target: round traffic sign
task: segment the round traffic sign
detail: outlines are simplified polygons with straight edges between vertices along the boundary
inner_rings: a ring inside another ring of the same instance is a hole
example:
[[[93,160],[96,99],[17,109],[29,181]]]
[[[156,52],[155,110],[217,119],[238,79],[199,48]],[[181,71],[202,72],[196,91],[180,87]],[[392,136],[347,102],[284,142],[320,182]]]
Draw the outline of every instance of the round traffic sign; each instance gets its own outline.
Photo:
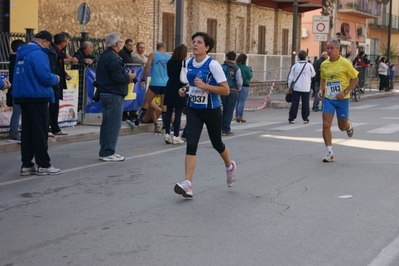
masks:
[[[317,31],[322,32],[325,30],[325,24],[323,23],[318,23],[316,26]]]

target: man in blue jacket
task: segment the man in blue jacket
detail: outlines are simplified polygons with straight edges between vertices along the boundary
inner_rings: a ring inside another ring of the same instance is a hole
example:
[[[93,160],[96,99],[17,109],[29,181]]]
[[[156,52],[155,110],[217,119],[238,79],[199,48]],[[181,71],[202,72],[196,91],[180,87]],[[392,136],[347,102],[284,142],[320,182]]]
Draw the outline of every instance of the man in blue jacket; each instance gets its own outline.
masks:
[[[55,103],[54,93],[52,86],[58,84],[60,80],[59,76],[51,73],[48,56],[48,49],[52,41],[52,35],[47,31],[41,31],[35,35],[35,39],[27,45],[23,45],[18,49],[16,57],[16,65],[14,70],[13,87],[13,95],[15,103],[20,104],[22,113],[21,150],[22,161],[21,176],[34,175],[53,175],[60,174],[60,169],[54,168],[50,163],[50,158],[48,154],[48,135],[49,111],[48,106],[49,102]],[[37,169],[32,161],[34,156],[37,165]]]
[[[98,84],[97,88],[100,93],[100,100],[102,107],[102,122],[100,130],[100,144],[99,159],[103,161],[112,162],[122,161],[126,158],[120,155],[115,153],[116,146],[121,126],[124,98],[128,92],[128,84],[133,82],[136,75],[130,71],[126,74],[125,71],[123,61],[118,52],[123,48],[123,43],[117,33],[111,33],[106,36],[106,42],[107,50],[102,53],[99,59],[96,70],[96,81]]]

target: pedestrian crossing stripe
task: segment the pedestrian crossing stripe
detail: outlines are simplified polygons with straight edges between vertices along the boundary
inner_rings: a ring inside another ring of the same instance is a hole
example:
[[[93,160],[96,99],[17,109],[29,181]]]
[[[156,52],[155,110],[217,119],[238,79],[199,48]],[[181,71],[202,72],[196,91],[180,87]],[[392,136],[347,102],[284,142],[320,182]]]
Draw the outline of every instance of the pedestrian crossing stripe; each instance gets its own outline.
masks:
[[[399,109],[399,105],[394,105],[390,106],[381,108],[383,110],[394,110]]]
[[[338,125],[333,125],[331,128],[331,132],[341,132],[341,131],[338,127]],[[353,126],[356,130],[356,128],[367,124],[368,123],[352,123]],[[321,129],[315,130],[320,132],[322,131],[322,127]]]
[[[375,129],[370,131],[367,131],[367,133],[387,134],[390,134],[395,133],[399,131],[399,124],[392,124],[388,125],[381,127]]]
[[[333,139],[333,144],[338,145],[352,147],[357,148],[377,150],[394,151],[399,151],[399,142],[377,141],[370,140],[350,139]],[[270,135],[264,134],[266,135],[261,135],[261,137],[277,139],[281,139],[289,141],[301,141],[317,143],[324,143],[324,139],[320,138],[301,137],[285,136]]]
[[[350,110],[357,110],[366,109],[378,106],[380,105],[358,105],[360,106],[350,107]]]

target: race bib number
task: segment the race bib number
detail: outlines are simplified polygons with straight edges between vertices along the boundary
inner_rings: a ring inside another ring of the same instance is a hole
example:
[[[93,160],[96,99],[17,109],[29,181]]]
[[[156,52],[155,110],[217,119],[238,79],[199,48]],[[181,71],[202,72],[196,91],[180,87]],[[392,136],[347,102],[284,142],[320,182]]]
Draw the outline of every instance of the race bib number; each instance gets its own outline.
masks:
[[[342,91],[341,82],[339,81],[331,81],[333,82],[328,82],[326,83],[327,89],[327,94],[329,98],[336,98],[336,95]]]
[[[189,95],[190,101],[194,103],[195,104],[207,104],[209,92],[203,90],[195,87],[190,86],[190,89],[188,93]]]

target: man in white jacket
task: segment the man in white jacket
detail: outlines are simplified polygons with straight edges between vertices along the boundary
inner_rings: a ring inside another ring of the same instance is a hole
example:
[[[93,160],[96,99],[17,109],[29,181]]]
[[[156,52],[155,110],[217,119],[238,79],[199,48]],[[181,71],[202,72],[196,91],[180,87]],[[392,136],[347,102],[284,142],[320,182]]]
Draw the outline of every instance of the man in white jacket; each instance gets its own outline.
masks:
[[[288,86],[292,87],[290,83],[295,82],[292,90],[290,93],[292,93],[292,101],[288,119],[289,123],[293,124],[297,116],[300,97],[302,100],[302,109],[301,113],[304,125],[305,124],[309,123],[310,108],[309,107],[309,101],[311,86],[311,82],[312,78],[316,75],[314,68],[311,64],[306,62],[307,52],[303,50],[298,52],[299,61],[292,66],[290,72],[288,79]]]

